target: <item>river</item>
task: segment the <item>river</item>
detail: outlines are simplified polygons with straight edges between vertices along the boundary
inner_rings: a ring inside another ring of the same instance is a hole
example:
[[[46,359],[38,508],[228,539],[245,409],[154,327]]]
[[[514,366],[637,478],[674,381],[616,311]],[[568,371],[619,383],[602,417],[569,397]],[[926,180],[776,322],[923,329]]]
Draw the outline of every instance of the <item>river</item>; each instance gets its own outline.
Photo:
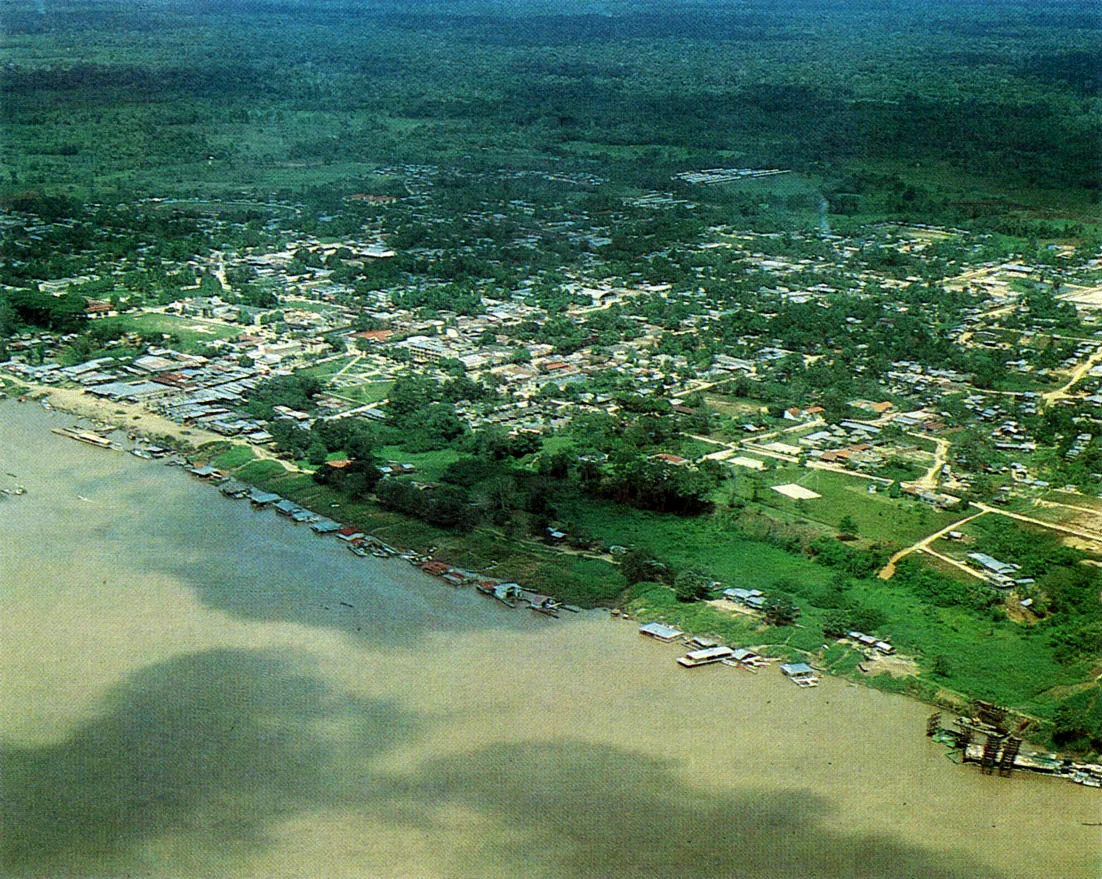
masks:
[[[1006,780],[957,765],[923,735],[926,706],[829,678],[815,691],[794,688],[773,667],[754,674],[719,666],[687,671],[675,665],[676,648],[639,638],[634,625],[596,613],[555,621],[444,585],[397,560],[359,559],[302,526],[224,498],[176,469],[55,436],[47,429],[72,424],[71,416],[8,400],[0,403],[0,481],[23,483],[28,494],[0,501],[0,785],[3,813],[0,865],[5,876],[310,877],[863,877],[1098,879],[1102,795],[1063,781],[1018,775]]]

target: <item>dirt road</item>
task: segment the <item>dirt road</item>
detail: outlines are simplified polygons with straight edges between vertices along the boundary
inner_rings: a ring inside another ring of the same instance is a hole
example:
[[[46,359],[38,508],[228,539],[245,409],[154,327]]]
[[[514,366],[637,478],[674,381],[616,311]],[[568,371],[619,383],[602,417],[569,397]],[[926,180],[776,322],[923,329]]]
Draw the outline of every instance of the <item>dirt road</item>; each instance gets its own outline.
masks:
[[[953,523],[926,537],[912,545],[895,553],[878,575],[880,579],[885,580],[891,579],[895,572],[898,562],[907,555],[917,551],[924,551],[934,542],[939,539],[950,531],[958,529],[965,524],[989,512],[993,512],[989,507],[979,512],[966,517]]]

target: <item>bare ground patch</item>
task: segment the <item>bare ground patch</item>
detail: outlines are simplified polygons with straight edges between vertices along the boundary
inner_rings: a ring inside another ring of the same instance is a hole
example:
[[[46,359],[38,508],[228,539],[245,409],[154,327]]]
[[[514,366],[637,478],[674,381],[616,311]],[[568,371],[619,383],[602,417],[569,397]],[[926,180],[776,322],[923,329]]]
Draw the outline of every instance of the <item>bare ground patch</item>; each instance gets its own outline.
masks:
[[[873,658],[865,660],[862,664],[870,676],[885,674],[895,677],[903,677],[916,676],[920,673],[917,662],[912,658],[893,655],[889,656],[879,655]]]

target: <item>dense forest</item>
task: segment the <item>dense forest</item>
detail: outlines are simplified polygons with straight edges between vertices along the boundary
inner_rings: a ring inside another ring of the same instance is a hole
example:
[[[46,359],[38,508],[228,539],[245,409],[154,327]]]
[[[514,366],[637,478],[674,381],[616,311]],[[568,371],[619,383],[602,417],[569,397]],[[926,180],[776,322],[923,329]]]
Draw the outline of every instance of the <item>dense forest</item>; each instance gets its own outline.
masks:
[[[362,4],[342,2],[144,3],[63,1],[5,3],[3,26],[8,62],[0,73],[3,189],[94,194],[128,189],[153,193],[223,190],[300,191],[319,184],[349,183],[391,162],[589,170],[629,185],[669,187],[672,172],[721,164],[789,168],[816,176],[835,213],[890,198],[965,215],[1052,202],[1044,193],[1072,193],[1085,211],[1099,191],[1098,17],[1080,3],[965,2],[852,4],[796,1],[774,4],[551,3]]]

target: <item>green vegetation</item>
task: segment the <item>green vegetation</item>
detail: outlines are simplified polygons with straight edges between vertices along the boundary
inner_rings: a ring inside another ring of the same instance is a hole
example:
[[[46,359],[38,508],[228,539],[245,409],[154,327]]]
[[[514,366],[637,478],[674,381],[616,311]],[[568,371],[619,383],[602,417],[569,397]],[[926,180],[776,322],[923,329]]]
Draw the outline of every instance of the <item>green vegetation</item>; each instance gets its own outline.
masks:
[[[1026,6],[970,2],[863,7],[836,3],[825,21],[818,4],[796,0],[772,9],[677,4],[645,9],[612,2],[607,18],[539,2],[515,17],[473,1],[425,12],[387,4],[356,9],[328,2],[250,8],[190,7],[185,15],[164,3],[146,7],[59,0],[44,17],[29,1],[5,12],[11,62],[3,71],[6,185],[11,193],[46,188],[92,198],[121,188],[184,193],[302,190],[365,175],[382,164],[404,161],[510,165],[569,160],[591,163],[646,187],[682,168],[729,165],[797,167],[819,182],[806,186],[785,182],[762,191],[718,193],[730,207],[754,217],[759,228],[801,212],[814,225],[823,196],[839,216],[907,214],[1013,225],[1031,220],[1027,204],[1059,189],[1068,207],[1089,213],[1087,195],[1098,190],[1098,170],[1091,151],[1078,148],[1097,141],[1097,122],[1084,108],[1099,86],[1091,71],[1091,34],[1078,7],[1059,2],[1052,15],[1040,16]]]
[[[241,334],[240,330],[218,322],[165,314],[143,313],[104,318],[96,323],[103,326],[104,331],[117,333],[121,335],[132,333],[157,345],[166,344],[185,353],[203,353],[207,346],[220,340],[231,339]]]

